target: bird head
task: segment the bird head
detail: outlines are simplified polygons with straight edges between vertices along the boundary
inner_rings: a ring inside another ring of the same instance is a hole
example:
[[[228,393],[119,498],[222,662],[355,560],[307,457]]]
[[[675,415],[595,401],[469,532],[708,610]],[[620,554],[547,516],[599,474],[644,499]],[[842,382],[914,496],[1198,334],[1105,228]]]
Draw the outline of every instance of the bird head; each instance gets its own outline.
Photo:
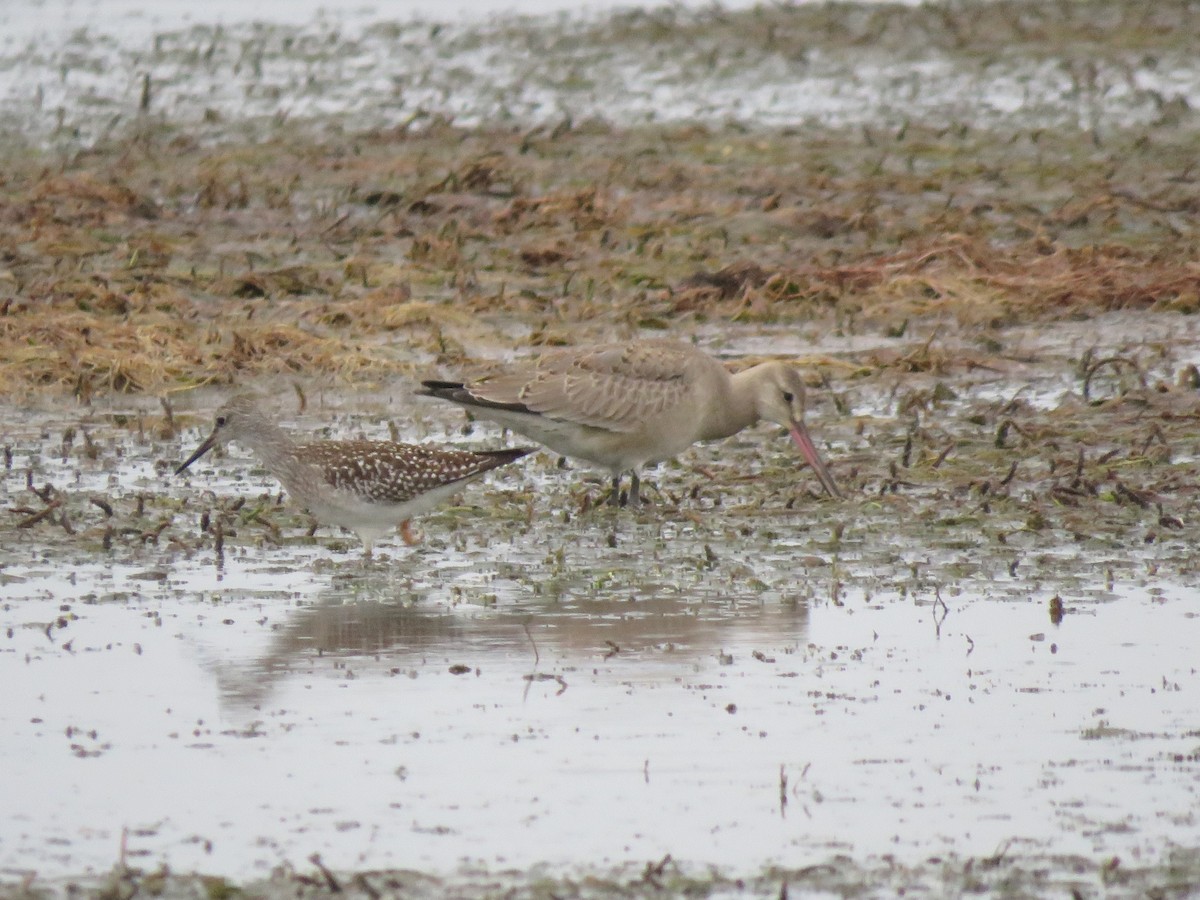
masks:
[[[824,488],[832,496],[839,499],[842,495],[810,437],[804,420],[806,395],[804,382],[799,372],[794,366],[781,362],[769,362],[760,366],[761,373],[758,378],[755,396],[756,412],[760,418],[777,423],[786,428]]]
[[[208,437],[184,463],[177,467],[174,474],[179,474],[216,446],[222,446],[247,431],[253,429],[255,423],[264,421],[263,414],[257,405],[255,398],[249,394],[237,394],[220,407],[216,414],[212,431]]]

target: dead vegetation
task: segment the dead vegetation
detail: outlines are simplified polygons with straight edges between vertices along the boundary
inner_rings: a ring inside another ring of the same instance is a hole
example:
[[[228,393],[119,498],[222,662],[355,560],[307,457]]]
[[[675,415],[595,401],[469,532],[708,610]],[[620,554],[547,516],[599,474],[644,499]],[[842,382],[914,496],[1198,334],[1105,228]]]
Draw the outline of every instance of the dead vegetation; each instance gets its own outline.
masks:
[[[68,155],[13,146],[0,156],[0,392],[9,402],[31,395],[166,394],[275,376],[360,391],[420,372],[462,370],[472,346],[554,345],[657,332],[718,338],[741,326],[777,326],[794,340],[867,336],[863,349],[805,353],[817,403],[835,407],[819,428],[842,481],[859,496],[877,498],[880,529],[920,521],[919,539],[953,541],[965,521],[997,545],[1053,530],[1064,542],[1191,534],[1196,515],[1194,426],[1200,380],[1184,338],[1148,340],[1138,323],[1187,322],[1200,306],[1200,251],[1194,114],[1178,108],[1145,126],[1051,129],[1014,122],[1002,130],[929,121],[864,127],[620,126],[566,119],[554,126],[460,128],[438,117],[360,132],[280,121],[268,140],[201,142],[183,129],[146,119],[119,139]],[[23,529],[105,528],[95,503],[41,495],[16,513]],[[721,494],[729,517],[767,502],[815,515],[789,464],[778,491],[728,494],[741,483],[728,471]],[[1051,4],[1010,19],[1030,43],[1057,41],[1079,18],[1072,4]],[[1114,312],[1126,318],[1066,347],[1009,336],[1031,326],[1067,324]],[[1122,46],[1147,41],[1188,9],[1178,3],[1108,21],[1104,29],[1142,28]],[[855,29],[897,28],[899,10],[846,8]],[[215,540],[210,529],[171,524],[165,538],[190,553]],[[804,10],[746,13],[778,38]],[[1037,406],[1011,386],[1022,378],[1053,384],[1055,401]],[[951,28],[968,14],[918,10],[906,26]],[[634,14],[611,25],[653,33],[656,21]],[[142,541],[145,524],[137,521],[105,540]],[[987,377],[1009,393],[1002,401],[975,397]],[[1016,7],[995,3],[982,14],[987,21]],[[961,33],[962,49],[976,46],[980,32]],[[566,505],[588,504],[585,486]]]
[[[911,866],[888,859],[853,860],[844,855],[800,868],[770,867],[745,877],[732,877],[713,865],[703,872],[668,855],[660,859],[586,871],[580,875],[510,872],[499,874],[468,871],[446,878],[409,870],[375,870],[347,874],[333,871],[314,853],[303,866],[278,868],[271,876],[242,886],[220,877],[172,872],[165,867],[149,872],[120,863],[108,874],[68,884],[66,889],[115,896],[142,892],[169,897],[202,894],[212,897],[246,893],[265,898],[296,898],[300,900],[334,897],[356,900],[400,893],[410,898],[532,898],[550,896],[581,900],[653,897],[665,895],[706,897],[738,892],[764,896],[819,893],[868,898],[924,891],[947,895],[990,892],[1004,896],[1086,896],[1097,891],[1131,896],[1140,895],[1184,896],[1194,889],[1200,875],[1196,852],[1180,848],[1171,850],[1169,871],[1142,864],[1125,865],[1114,856],[1097,859],[1074,855],[1010,853],[1007,843],[993,856],[971,858],[948,853]],[[0,889],[0,897],[22,898],[50,893],[38,884],[32,888]]]
[[[548,343],[725,322],[806,323],[823,330],[900,329],[912,319],[988,328],[1123,309],[1196,311],[1200,304],[1196,227],[1200,198],[1191,169],[1191,132],[1177,128],[1113,136],[1100,148],[1084,132],[999,134],[913,126],[889,136],[854,130],[745,132],[735,128],[620,129],[594,124],[552,131],[462,130],[445,125],[328,141],[296,127],[257,147],[200,147],[168,130],[149,130],[68,159],[13,153],[5,158],[0,224],[0,390],[11,396],[35,389],[78,393],[168,391],[274,373],[293,373],[355,384],[457,360],[462,339],[517,327]]]

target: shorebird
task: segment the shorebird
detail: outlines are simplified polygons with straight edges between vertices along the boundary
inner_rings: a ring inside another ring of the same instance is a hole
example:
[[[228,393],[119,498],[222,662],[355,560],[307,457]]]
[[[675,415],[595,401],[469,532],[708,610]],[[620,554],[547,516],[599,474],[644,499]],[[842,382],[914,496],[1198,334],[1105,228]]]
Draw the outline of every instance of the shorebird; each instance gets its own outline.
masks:
[[[793,366],[783,362],[768,362],[731,374],[720,362],[690,345],[661,339],[554,350],[532,361],[518,361],[505,370],[469,381],[424,380],[419,394],[447,400],[520,433],[565,456],[579,459],[609,471],[613,478],[612,504],[619,505],[620,474],[632,472],[628,503],[637,504],[639,491],[638,467],[675,456],[697,441],[728,437],[763,419],[785,426],[824,489],[833,497],[842,497],[804,425],[805,391],[801,376]]]
[[[212,448],[232,441],[251,449],[294,499],[320,521],[338,525],[355,532],[364,545],[365,557],[370,557],[374,542],[398,525],[407,544],[417,543],[409,529],[409,518],[428,510],[460,490],[464,484],[497,467],[512,462],[533,451],[531,447],[485,451],[458,450],[385,441],[322,441],[301,443],[262,412],[253,396],[239,393],[218,409],[212,433],[174,473],[180,474]]]

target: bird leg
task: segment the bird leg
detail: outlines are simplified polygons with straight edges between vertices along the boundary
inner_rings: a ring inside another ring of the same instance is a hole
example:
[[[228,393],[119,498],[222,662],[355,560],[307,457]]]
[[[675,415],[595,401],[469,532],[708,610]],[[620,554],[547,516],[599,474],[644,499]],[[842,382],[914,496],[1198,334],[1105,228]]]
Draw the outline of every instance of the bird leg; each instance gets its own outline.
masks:
[[[641,482],[636,471],[631,471],[631,478],[629,493],[623,498],[621,493],[620,482],[621,474],[613,475],[611,490],[608,496],[608,504],[617,508],[624,506],[637,507],[643,503],[640,492]]]
[[[400,534],[406,545],[411,546],[419,544],[421,540],[420,536],[413,533],[410,524],[410,520],[407,519],[402,521],[399,527]]]

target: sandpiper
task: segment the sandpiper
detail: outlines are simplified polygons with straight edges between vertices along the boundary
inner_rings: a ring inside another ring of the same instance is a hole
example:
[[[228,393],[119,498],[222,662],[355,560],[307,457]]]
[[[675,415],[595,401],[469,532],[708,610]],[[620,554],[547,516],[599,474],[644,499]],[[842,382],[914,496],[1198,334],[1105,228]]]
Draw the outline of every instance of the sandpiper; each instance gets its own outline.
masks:
[[[408,528],[410,518],[428,510],[460,490],[465,483],[497,467],[512,462],[533,451],[531,447],[485,451],[460,450],[385,441],[322,441],[301,443],[262,412],[254,396],[239,393],[218,409],[212,433],[175,472],[181,473],[213,447],[232,441],[251,449],[297,502],[309,510],[319,521],[339,525],[355,532],[364,545],[365,556],[370,557],[373,544],[399,524],[405,543],[416,543]]]
[[[786,427],[824,489],[834,498],[842,495],[813,443],[804,424],[805,390],[801,375],[792,365],[772,360],[732,375],[720,362],[690,345],[666,340],[647,340],[558,350],[471,381],[425,380],[417,393],[451,401],[522,434],[563,455],[581,459],[613,473],[612,503],[619,504],[620,474],[631,471],[630,504],[638,502],[640,465],[673,457],[697,441],[727,437],[763,419]]]

